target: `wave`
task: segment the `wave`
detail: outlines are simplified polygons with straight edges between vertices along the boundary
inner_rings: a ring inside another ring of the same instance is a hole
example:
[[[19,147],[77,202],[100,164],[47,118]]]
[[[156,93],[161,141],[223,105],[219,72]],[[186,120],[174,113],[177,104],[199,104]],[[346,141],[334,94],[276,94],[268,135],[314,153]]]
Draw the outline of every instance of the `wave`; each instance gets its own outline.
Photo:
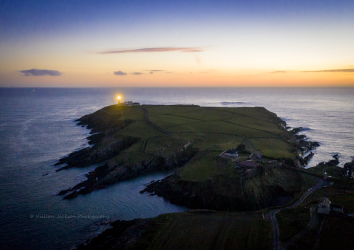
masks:
[[[311,131],[313,129],[306,127],[302,127],[301,133],[303,131]]]
[[[221,102],[222,105],[226,105],[239,104],[245,104],[245,102]]]

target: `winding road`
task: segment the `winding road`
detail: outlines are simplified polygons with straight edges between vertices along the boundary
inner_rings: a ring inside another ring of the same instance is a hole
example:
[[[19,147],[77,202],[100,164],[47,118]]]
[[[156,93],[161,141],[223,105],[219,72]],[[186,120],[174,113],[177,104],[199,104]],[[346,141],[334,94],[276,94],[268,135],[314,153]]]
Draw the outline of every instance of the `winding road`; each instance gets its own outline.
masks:
[[[317,190],[325,186],[326,185],[326,181],[322,179],[317,179],[318,182],[317,185],[312,188],[311,188],[298,200],[294,203],[284,208],[278,209],[273,210],[270,212],[268,217],[272,224],[273,228],[273,240],[274,250],[278,250],[283,249],[281,245],[280,238],[279,227],[278,222],[276,216],[277,213],[284,209],[287,209],[295,207],[299,205],[311,194]]]

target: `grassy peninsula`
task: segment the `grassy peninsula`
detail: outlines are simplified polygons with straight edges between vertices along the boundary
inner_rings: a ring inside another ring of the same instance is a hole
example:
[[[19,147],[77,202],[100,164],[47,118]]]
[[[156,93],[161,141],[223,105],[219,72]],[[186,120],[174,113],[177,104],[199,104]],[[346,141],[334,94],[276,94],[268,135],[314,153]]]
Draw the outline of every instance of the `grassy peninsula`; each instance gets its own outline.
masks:
[[[175,105],[171,106],[163,105],[112,105],[85,116],[77,120],[79,125],[86,126],[90,129],[92,135],[87,138],[92,146],[73,153],[59,161],[56,165],[67,164],[56,171],[74,167],[84,167],[94,163],[107,162],[87,175],[88,179],[76,186],[60,192],[67,199],[75,198],[78,194],[85,194],[123,180],[135,177],[149,172],[172,169],[179,169],[176,174],[180,180],[202,189],[212,181],[218,183],[219,189],[215,191],[225,198],[243,193],[248,197],[254,196],[259,197],[264,195],[256,190],[264,189],[268,200],[256,200],[257,207],[264,207],[277,198],[273,193],[278,191],[284,196],[290,197],[301,189],[298,184],[299,175],[291,170],[280,169],[279,162],[284,162],[293,167],[304,165],[304,160],[299,156],[317,145],[296,137],[296,133],[301,129],[290,131],[286,130],[286,124],[275,114],[261,107],[245,108],[222,108],[202,107],[194,105]],[[252,154],[260,156],[263,162],[259,167],[251,169],[235,168],[237,162],[247,160]],[[236,149],[239,145],[244,146],[239,150],[237,160],[218,156],[228,149]],[[252,209],[254,201],[247,199],[248,207]],[[250,180],[259,175],[261,182]],[[229,183],[238,183],[233,186]]]

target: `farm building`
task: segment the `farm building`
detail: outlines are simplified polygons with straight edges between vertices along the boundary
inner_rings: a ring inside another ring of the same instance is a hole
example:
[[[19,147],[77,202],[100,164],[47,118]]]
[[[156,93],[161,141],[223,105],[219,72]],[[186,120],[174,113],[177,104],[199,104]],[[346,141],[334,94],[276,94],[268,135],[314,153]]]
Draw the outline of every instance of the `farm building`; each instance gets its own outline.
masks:
[[[327,214],[327,215],[331,213],[344,213],[342,205],[330,203],[332,202],[326,197],[324,197],[322,202],[317,205],[319,215],[320,214]]]
[[[317,205],[319,215],[320,214],[327,214],[327,216],[330,212],[331,202],[327,197],[324,197],[322,202]]]
[[[343,208],[343,206],[341,205],[335,204],[331,204],[330,209],[331,207],[331,212],[342,213],[344,213]]]

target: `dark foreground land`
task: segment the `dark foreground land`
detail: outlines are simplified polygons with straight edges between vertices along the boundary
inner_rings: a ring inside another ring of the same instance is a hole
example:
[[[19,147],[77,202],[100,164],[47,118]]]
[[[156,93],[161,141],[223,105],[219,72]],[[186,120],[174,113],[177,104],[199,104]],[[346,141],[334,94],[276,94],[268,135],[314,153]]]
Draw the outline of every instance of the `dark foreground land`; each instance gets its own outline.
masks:
[[[80,245],[77,249],[164,249],[176,249],[174,250],[186,249],[269,249],[271,245],[270,240],[270,233],[268,223],[262,219],[261,213],[228,213],[224,212],[191,210],[187,212],[171,214],[164,214],[152,219],[139,219],[131,221],[117,221],[112,224],[113,228],[107,230],[100,235],[89,242]]]
[[[308,141],[304,135],[298,135],[302,128],[289,129],[284,122],[274,114],[263,108],[209,108],[190,105],[160,106],[135,106],[113,105],[78,119],[78,125],[86,125],[92,132],[88,142],[93,146],[73,153],[59,161],[57,165],[66,164],[57,171],[75,167],[85,167],[102,161],[102,165],[87,175],[87,180],[59,193],[67,200],[146,173],[170,169],[175,169],[174,174],[162,180],[149,183],[143,192],[161,196],[173,203],[195,209],[184,213],[166,214],[150,219],[139,219],[131,221],[117,221],[112,223],[113,227],[92,240],[80,245],[80,249],[271,249],[277,244],[276,249],[298,247],[311,250],[315,246],[325,247],[340,244],[344,249],[352,244],[343,243],[351,236],[353,223],[345,213],[342,217],[327,216],[325,220],[316,214],[316,205],[325,196],[344,205],[346,213],[353,212],[353,190],[352,180],[344,176],[337,159],[308,170],[303,168],[313,154],[303,158],[304,154],[318,146],[318,143]],[[335,234],[329,226],[333,223],[349,230],[335,238],[322,238],[326,235]],[[326,171],[329,180],[322,180]],[[279,228],[276,236],[274,229],[275,224]]]
[[[268,208],[252,212],[235,212],[204,210],[191,210],[183,213],[165,214],[149,219],[137,219],[130,221],[116,221],[111,223],[112,227],[93,239],[79,245],[76,249],[206,249],[353,249],[354,219],[351,215],[354,211],[354,180],[343,176],[342,169],[330,163],[324,163],[310,170],[301,170],[308,175],[308,182],[314,184],[319,181],[314,187],[306,192],[294,202],[280,207]],[[344,213],[332,212],[328,215],[318,214],[317,206],[323,197],[327,197],[334,203],[344,205]],[[273,221],[269,218],[274,211],[281,211],[276,214],[275,222],[279,224],[279,231],[277,236],[273,233]],[[324,171],[334,175],[327,179],[319,179]]]

